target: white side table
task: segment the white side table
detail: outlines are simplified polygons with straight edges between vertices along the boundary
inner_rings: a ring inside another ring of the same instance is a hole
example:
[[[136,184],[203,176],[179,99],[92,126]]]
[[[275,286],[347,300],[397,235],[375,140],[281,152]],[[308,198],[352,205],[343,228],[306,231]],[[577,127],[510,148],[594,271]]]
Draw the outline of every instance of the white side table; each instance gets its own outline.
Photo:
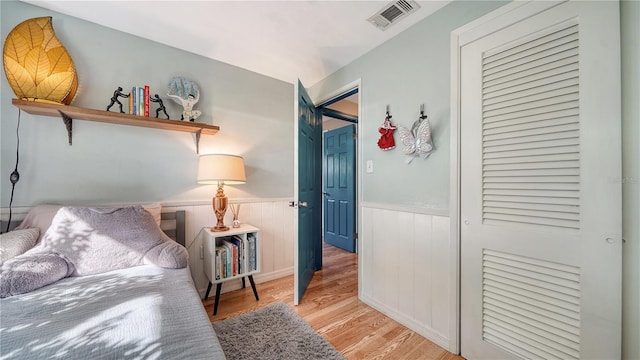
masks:
[[[209,282],[205,296],[205,301],[208,297],[213,283],[216,284],[216,291],[213,315],[216,315],[222,286],[225,281],[242,278],[243,289],[245,285],[245,277],[248,277],[256,300],[260,300],[258,294],[252,274],[260,273],[261,261],[260,229],[247,224],[241,224],[240,228],[231,228],[227,231],[219,232],[212,231],[209,227],[202,228],[198,236],[202,238],[204,245],[204,269]]]

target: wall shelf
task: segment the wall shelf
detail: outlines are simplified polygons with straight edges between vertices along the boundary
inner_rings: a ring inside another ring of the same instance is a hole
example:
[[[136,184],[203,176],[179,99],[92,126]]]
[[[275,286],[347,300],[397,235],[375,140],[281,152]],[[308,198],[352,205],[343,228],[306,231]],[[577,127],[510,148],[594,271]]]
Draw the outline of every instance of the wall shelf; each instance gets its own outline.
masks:
[[[219,130],[218,126],[179,120],[168,120],[120,113],[56,104],[51,104],[25,100],[13,99],[11,104],[30,114],[57,117],[61,116],[67,128],[69,144],[72,144],[72,119],[107,123],[151,128],[175,131],[187,132],[195,134],[196,140],[196,149],[199,153],[199,141],[201,135],[215,135]]]

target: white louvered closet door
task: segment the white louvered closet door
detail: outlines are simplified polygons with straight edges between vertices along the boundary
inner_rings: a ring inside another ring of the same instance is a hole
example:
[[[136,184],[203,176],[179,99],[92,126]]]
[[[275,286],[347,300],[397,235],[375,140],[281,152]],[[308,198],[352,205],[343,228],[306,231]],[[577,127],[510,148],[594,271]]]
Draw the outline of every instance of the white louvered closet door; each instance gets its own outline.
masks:
[[[620,357],[621,321],[621,199],[619,14],[617,2],[571,2],[558,5],[513,24],[506,17],[506,25],[487,24],[498,30],[461,46],[461,123],[461,350],[464,357],[471,359],[576,359],[587,358],[612,359]]]

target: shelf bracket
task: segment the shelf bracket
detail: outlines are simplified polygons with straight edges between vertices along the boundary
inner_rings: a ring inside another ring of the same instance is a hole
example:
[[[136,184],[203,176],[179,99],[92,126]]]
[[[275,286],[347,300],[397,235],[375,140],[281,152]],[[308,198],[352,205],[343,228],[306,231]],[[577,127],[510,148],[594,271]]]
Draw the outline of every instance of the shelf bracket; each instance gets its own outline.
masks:
[[[58,110],[66,127],[66,128],[68,135],[68,142],[71,147],[72,144],[72,137],[73,119],[60,110]]]
[[[201,136],[202,130],[199,130],[194,133],[195,137],[196,150],[196,154],[200,155],[199,154],[199,144]]]

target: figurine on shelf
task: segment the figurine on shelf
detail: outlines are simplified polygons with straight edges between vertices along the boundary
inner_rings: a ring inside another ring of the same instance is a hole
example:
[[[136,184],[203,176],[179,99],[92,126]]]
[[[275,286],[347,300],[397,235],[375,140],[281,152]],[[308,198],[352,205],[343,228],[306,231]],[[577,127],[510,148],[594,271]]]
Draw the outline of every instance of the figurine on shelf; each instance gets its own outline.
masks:
[[[121,102],[118,99],[118,97],[128,98],[130,94],[126,94],[122,93],[122,87],[118,87],[114,92],[110,103],[106,109],[106,111],[110,111],[109,110],[116,102],[119,106],[120,113],[124,113],[122,106],[123,106]]]
[[[159,106],[157,110],[156,109],[156,113],[155,117],[158,118],[159,116],[160,111],[162,111],[166,117],[166,119],[169,119],[169,115],[167,114],[166,109],[161,98],[160,98],[158,94],[155,94],[153,98],[152,96],[150,99],[151,102],[155,102],[159,104]]]
[[[183,109],[181,120],[188,120],[192,122],[202,114],[202,112],[197,110],[193,110],[194,105],[200,100],[200,92],[196,83],[188,79],[180,77],[175,77],[170,80],[167,89],[167,95],[178,104],[182,105]]]
[[[189,94],[186,100],[176,95],[166,94],[170,97],[172,97],[181,101],[183,107],[183,111],[181,115],[181,120],[185,120],[185,118],[192,122],[201,115],[201,111],[193,110],[193,106],[198,102],[199,98],[199,93],[197,98],[193,94]]]

